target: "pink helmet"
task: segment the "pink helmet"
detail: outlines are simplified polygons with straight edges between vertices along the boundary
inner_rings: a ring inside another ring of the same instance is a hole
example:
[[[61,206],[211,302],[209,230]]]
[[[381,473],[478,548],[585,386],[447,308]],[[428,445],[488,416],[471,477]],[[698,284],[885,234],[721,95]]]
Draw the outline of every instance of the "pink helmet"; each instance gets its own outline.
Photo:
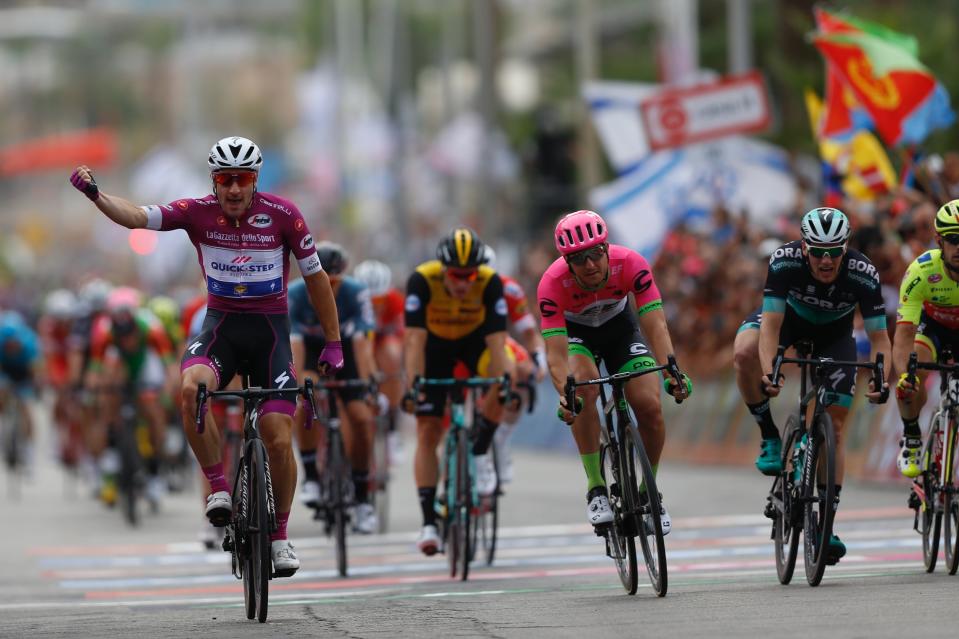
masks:
[[[555,230],[555,245],[560,254],[564,256],[602,244],[607,241],[608,233],[606,223],[597,213],[587,210],[581,210],[565,215],[558,223]]]
[[[139,291],[131,287],[118,287],[112,291],[107,299],[106,307],[108,312],[112,314],[128,313],[132,314],[141,305],[142,297]]]

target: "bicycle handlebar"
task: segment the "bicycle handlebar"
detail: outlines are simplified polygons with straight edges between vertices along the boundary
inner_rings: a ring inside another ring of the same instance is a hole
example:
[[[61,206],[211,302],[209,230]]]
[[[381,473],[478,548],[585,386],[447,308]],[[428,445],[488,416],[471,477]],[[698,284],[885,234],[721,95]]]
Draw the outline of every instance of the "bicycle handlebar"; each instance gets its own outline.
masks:
[[[683,384],[682,374],[678,366],[674,355],[670,353],[667,357],[667,363],[635,371],[617,373],[603,377],[577,382],[572,374],[568,375],[564,388],[564,396],[567,408],[575,415],[579,413],[575,398],[575,388],[589,385],[614,384],[655,372],[666,370],[671,377],[679,384]],[[682,400],[676,399],[676,404],[681,403]]]
[[[207,400],[214,397],[235,397],[246,401],[256,398],[262,398],[270,396],[301,395],[307,399],[315,416],[315,403],[313,399],[313,383],[307,379],[304,386],[284,389],[268,389],[253,387],[237,390],[208,391],[205,383],[200,383],[197,390],[196,403],[195,427],[198,434],[203,434],[205,430],[205,418]]]
[[[875,389],[881,391],[880,404],[888,399],[888,390],[884,389],[885,372],[884,367],[884,353],[877,352],[875,362],[847,361],[836,360],[829,358],[788,358],[784,356],[786,346],[779,345],[773,361],[773,369],[771,377],[775,387],[781,387],[780,380],[782,376],[780,371],[783,364],[792,364],[835,367],[846,366],[868,369],[873,371],[872,381]]]

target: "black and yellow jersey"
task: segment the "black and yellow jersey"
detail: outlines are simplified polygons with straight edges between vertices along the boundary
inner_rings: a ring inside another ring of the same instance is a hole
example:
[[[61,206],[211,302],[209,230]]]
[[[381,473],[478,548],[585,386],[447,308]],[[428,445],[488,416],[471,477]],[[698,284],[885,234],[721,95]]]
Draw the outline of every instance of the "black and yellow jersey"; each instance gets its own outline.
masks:
[[[418,266],[408,280],[405,304],[405,322],[407,327],[425,328],[430,334],[442,339],[457,340],[477,332],[483,336],[506,329],[507,309],[501,278],[492,268],[484,265],[479,267],[477,277],[464,299],[455,299],[447,291],[443,281],[443,267],[440,261],[432,260]]]

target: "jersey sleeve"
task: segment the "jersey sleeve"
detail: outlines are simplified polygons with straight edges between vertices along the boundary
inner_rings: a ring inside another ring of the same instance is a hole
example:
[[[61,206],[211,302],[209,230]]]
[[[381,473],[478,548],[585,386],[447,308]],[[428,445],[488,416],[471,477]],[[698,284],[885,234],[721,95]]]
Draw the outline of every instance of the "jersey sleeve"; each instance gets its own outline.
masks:
[[[859,306],[864,324],[864,328],[867,333],[886,329],[886,310],[878,272],[871,263],[863,256],[862,260],[869,266],[861,274],[864,278],[855,280],[860,283],[861,289],[859,300]]]
[[[376,327],[376,323],[369,288],[362,284],[358,283],[356,287],[355,300],[357,311],[355,320],[357,333],[365,334],[374,331]]]
[[[537,301],[541,319],[541,329],[543,337],[547,338],[556,335],[567,335],[566,321],[558,302],[561,298],[562,289],[548,270],[542,277],[537,288]]]
[[[630,291],[634,294],[638,314],[641,315],[650,311],[662,308],[662,301],[660,292],[654,280],[651,267],[646,259],[642,255],[630,250],[624,265],[624,275]]]
[[[491,277],[483,293],[483,302],[486,309],[485,319],[482,326],[482,333],[485,335],[506,330],[508,309],[503,290],[503,282],[499,275],[494,273]]]
[[[290,202],[283,203],[291,212],[289,223],[284,230],[284,239],[297,261],[301,273],[304,277],[318,273],[323,269],[316,251],[314,240],[299,210]]]
[[[503,278],[503,284],[504,296],[506,300],[508,309],[508,318],[510,322],[515,323],[529,315],[529,311],[527,297],[525,292],[519,283],[514,280]]]
[[[788,293],[788,283],[787,279],[783,274],[783,263],[778,260],[774,255],[770,261],[765,282],[763,294],[762,312],[784,313],[786,306],[786,300]]]
[[[421,328],[426,328],[426,307],[430,299],[430,292],[428,283],[422,274],[418,272],[414,272],[410,277],[407,284],[407,293],[404,308],[404,319],[406,327]]]
[[[167,231],[179,229],[185,229],[189,228],[190,218],[191,200],[182,199],[163,205],[146,205],[139,207],[147,214],[147,229],[158,231]]]
[[[915,325],[919,323],[923,305],[923,300],[927,298],[926,282],[922,275],[918,264],[915,260],[908,267],[901,283],[899,295],[899,303],[897,311],[897,323],[906,323]]]

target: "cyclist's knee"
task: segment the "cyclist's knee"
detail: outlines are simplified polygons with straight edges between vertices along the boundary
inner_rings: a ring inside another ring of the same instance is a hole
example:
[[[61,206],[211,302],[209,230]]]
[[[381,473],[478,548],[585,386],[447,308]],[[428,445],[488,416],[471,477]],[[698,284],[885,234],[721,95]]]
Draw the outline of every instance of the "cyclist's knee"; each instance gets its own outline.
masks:
[[[582,398],[584,405],[593,406],[598,398],[598,388],[595,386],[581,386],[576,389],[576,395],[581,398]]]
[[[736,339],[734,343],[734,367],[737,372],[759,370],[758,340],[746,334],[754,331],[743,331]]]
[[[441,419],[434,417],[420,417],[417,421],[417,437],[418,445],[431,450],[438,446],[442,434]]]

